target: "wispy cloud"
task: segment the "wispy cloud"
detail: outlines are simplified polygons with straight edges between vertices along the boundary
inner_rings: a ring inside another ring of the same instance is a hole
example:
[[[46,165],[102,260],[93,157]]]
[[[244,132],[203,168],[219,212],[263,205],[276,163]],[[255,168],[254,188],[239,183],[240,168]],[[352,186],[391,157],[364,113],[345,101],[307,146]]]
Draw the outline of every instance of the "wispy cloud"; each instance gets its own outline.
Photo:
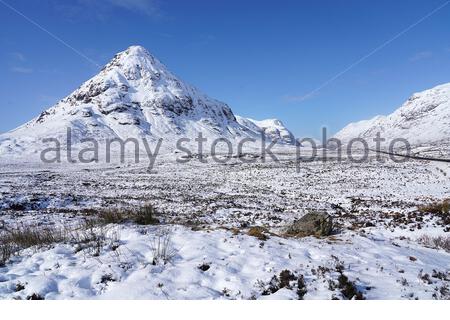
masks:
[[[12,67],[11,70],[12,72],[17,73],[25,74],[29,74],[33,73],[33,69],[24,67],[16,66],[14,67]]]
[[[95,65],[98,67],[100,67],[97,63],[72,46],[62,39],[47,29],[43,26],[26,15],[14,7],[7,3],[1,0],[0,0],[0,4],[1,4],[16,14],[21,17],[29,23],[33,25],[51,37],[55,40],[59,42],[86,60]]]
[[[417,53],[411,57],[410,57],[409,61],[412,62],[416,62],[422,60],[429,59],[433,56],[433,52],[429,51],[422,51]]]
[[[111,4],[109,5],[115,6],[132,11],[139,13],[142,13],[149,16],[157,16],[160,12],[159,7],[156,2],[157,1],[151,0],[101,0]],[[96,3],[99,0],[95,0]]]
[[[114,10],[123,10],[131,12],[153,18],[157,18],[161,17],[162,13],[160,9],[159,1],[155,0],[77,0],[71,3],[62,3],[59,1],[54,1],[54,8],[60,13],[70,20],[76,20],[80,18],[93,18],[99,20],[107,20],[112,14]]]
[[[26,58],[24,54],[20,52],[11,52],[10,55],[14,60],[21,62],[25,62],[26,60]]]
[[[294,103],[304,102],[305,101],[313,98],[318,95],[316,94],[318,93],[309,93],[311,94],[299,95],[286,95],[282,97],[285,102]]]
[[[20,52],[11,52],[10,54],[9,52],[10,60],[9,58],[10,62],[9,61],[10,67],[11,65],[10,71],[15,73],[28,74],[33,73],[33,69],[23,66],[25,65],[27,60],[25,54],[24,54]]]

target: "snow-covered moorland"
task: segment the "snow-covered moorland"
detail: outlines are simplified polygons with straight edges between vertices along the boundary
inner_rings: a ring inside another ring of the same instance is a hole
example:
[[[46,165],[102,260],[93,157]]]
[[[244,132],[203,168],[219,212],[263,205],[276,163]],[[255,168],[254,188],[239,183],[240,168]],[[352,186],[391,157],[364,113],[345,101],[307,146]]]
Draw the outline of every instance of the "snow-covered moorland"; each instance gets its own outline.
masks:
[[[236,116],[227,104],[209,97],[177,77],[143,47],[132,46],[114,57],[100,72],[58,103],[21,127],[0,136],[0,298],[13,299],[450,299],[450,191],[448,163],[417,160],[397,162],[387,158],[382,162],[371,154],[365,162],[350,161],[349,153],[339,162],[333,150],[326,160],[320,153],[311,163],[305,161],[311,154],[295,153],[306,149],[278,119],[259,121]],[[413,154],[448,157],[448,101],[450,86],[445,85],[414,96],[397,112],[385,119],[349,126],[338,135],[352,152],[352,138],[370,138],[379,131],[390,138],[409,138],[414,145]],[[85,150],[84,141],[105,142],[133,139],[148,142],[152,149],[137,164],[131,159],[121,162],[116,152],[103,151],[107,157],[113,155],[112,163],[96,152],[85,161],[75,159],[56,161],[39,161],[39,157],[56,138],[60,150]],[[237,142],[253,140],[244,150],[236,148],[228,153],[205,150],[187,153],[177,143],[188,140],[192,144],[201,133],[212,147],[215,141]],[[279,161],[257,151],[265,142],[279,142],[273,150]],[[165,147],[155,148],[163,138]]]
[[[449,198],[448,165],[413,160],[403,163],[369,161],[361,164],[335,161],[304,163],[297,173],[293,154],[286,152],[279,162],[245,164],[233,158],[225,164],[211,163],[203,164],[194,160],[185,164],[176,163],[170,154],[159,156],[156,165],[156,173],[149,173],[146,164],[83,165],[73,164],[47,165],[32,163],[2,163],[0,178],[0,236],[3,261],[0,267],[0,297],[9,299],[450,299],[449,211],[445,199]],[[323,237],[286,237],[285,228],[309,212],[320,210],[333,216],[333,233]],[[150,205],[155,208],[149,224],[141,223],[123,213],[138,211]]]

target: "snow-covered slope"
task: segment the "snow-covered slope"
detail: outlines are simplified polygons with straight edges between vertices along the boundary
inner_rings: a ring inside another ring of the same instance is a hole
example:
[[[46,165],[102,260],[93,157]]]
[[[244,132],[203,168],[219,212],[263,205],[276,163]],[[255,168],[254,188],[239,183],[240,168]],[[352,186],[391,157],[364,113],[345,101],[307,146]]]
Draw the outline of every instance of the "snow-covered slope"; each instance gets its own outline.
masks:
[[[286,144],[295,144],[295,139],[294,135],[290,132],[280,120],[276,119],[269,119],[260,121],[242,117],[240,116],[236,116],[237,121],[243,126],[255,132],[264,133],[267,138],[271,140]]]
[[[193,87],[181,81],[143,47],[139,46],[132,46],[114,57],[98,74],[83,84],[74,92],[26,124],[10,132],[0,136],[0,152],[4,153],[8,151],[25,150],[36,147],[43,138],[56,138],[64,143],[68,126],[72,129],[73,144],[88,138],[99,140],[118,138],[145,138],[150,141],[162,138],[169,141],[181,137],[195,138],[200,131],[207,138],[226,137],[232,139],[243,137],[260,137],[260,130],[246,127],[238,122],[230,107],[223,103],[209,97]]]
[[[386,116],[378,116],[372,119],[350,124],[335,135],[335,138],[341,139],[344,143],[353,138],[365,138],[369,144],[373,142],[373,139],[379,131],[382,138],[384,138],[388,141],[398,138],[407,139],[411,145],[421,145],[430,144],[437,145],[450,143],[450,82],[419,93],[413,94],[400,108],[390,115]]]

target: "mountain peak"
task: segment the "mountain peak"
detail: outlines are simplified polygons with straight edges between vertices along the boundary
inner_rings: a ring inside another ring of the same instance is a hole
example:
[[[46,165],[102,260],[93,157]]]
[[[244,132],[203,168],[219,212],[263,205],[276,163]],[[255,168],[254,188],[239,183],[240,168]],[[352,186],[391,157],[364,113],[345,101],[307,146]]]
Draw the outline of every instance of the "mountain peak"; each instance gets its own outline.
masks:
[[[127,48],[127,49],[116,54],[112,60],[102,69],[100,75],[103,76],[111,72],[115,73],[119,73],[124,76],[128,80],[137,80],[149,78],[158,78],[163,75],[174,78],[174,75],[169,72],[166,67],[147,50],[143,46],[135,45]]]
[[[113,60],[117,58],[117,60],[123,61],[140,59],[145,60],[155,61],[156,59],[147,49],[142,46],[138,45],[134,45],[127,48],[127,49],[116,54],[114,59]]]
[[[142,46],[138,45],[133,45],[129,47],[123,52],[124,52],[130,55],[151,55],[147,49]]]

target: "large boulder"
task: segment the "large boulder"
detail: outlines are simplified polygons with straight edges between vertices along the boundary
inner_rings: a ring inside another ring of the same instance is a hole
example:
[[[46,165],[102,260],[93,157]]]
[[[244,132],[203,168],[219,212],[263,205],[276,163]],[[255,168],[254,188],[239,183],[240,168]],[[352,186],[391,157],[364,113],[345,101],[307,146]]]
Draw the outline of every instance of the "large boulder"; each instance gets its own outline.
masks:
[[[330,235],[333,225],[331,216],[325,212],[311,212],[304,215],[304,216],[287,227],[286,232],[287,235],[297,237],[315,236],[319,237],[326,236]]]

